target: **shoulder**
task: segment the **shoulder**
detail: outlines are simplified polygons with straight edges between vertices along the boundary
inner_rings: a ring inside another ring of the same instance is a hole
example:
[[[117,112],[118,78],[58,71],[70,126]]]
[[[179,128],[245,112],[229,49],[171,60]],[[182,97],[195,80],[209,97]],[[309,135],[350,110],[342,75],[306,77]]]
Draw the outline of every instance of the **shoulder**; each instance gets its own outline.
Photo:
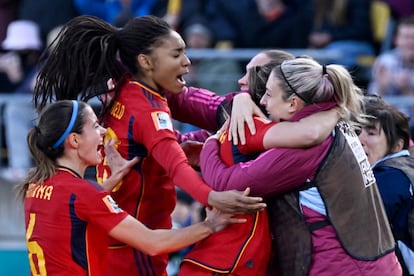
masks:
[[[89,194],[93,194],[102,192],[104,190],[101,185],[98,184],[98,183],[91,180],[88,180],[80,178],[76,178],[72,180],[71,180],[70,184],[66,183],[65,185],[75,194],[81,196]]]
[[[405,175],[403,171],[397,168],[385,165],[379,165],[373,169],[374,173],[379,175],[380,176],[386,176],[390,175],[395,176],[400,176]]]
[[[410,184],[410,182],[408,178],[403,171],[397,168],[392,167],[384,165],[380,165],[380,166],[374,168],[373,170],[377,183],[380,187],[388,186],[392,186],[393,189],[397,189],[399,186],[407,188]]]
[[[168,110],[167,98],[161,93],[155,90],[150,87],[135,81],[131,81],[125,84],[124,85],[119,96],[116,100],[125,106],[128,106],[129,110],[140,110],[138,111],[147,110],[151,110],[155,109]]]
[[[267,130],[278,123],[274,122],[273,122],[267,119],[262,118],[258,117],[253,117],[253,121],[255,125],[256,131],[255,137],[256,136],[264,136]],[[245,126],[245,133],[247,134],[251,134],[246,123]]]
[[[77,202],[86,200],[87,201],[91,198],[103,191],[102,187],[98,183],[93,184],[87,180],[65,173],[59,173],[59,172],[47,180],[43,185],[39,185],[39,189],[47,191],[52,195],[52,198],[58,199],[65,202],[68,200]],[[32,192],[36,192],[36,186],[32,186],[35,188]],[[50,187],[50,189],[46,189],[42,187]]]
[[[254,123],[257,125],[261,125],[276,124],[276,123],[271,121],[268,119],[263,118],[256,116],[254,118],[253,116]]]
[[[266,119],[259,117],[253,117],[253,121],[257,130],[266,130],[271,127],[277,124],[276,122],[273,122],[267,119]],[[245,125],[245,129],[248,130],[248,127],[246,123]]]

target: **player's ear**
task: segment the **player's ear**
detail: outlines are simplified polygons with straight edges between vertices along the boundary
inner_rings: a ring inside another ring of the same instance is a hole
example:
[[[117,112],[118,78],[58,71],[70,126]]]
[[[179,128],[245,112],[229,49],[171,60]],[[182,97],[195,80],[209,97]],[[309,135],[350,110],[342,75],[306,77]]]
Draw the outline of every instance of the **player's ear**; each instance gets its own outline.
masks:
[[[140,67],[146,70],[150,70],[153,69],[153,65],[151,57],[147,55],[143,54],[139,54],[137,57],[137,61]]]
[[[295,113],[304,107],[304,102],[296,96],[294,96],[290,98],[289,101],[290,102],[289,109],[290,112]]]
[[[78,134],[73,132],[74,133],[69,134],[66,140],[67,140],[68,144],[73,148],[77,148],[79,143],[79,139]]]

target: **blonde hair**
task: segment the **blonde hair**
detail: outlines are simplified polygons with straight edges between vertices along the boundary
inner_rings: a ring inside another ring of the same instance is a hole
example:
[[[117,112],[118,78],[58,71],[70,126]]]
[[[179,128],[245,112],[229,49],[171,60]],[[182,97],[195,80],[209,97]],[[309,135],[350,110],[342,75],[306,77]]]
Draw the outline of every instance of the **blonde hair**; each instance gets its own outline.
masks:
[[[305,58],[296,58],[296,59],[284,61],[281,65],[273,69],[275,75],[280,81],[285,94],[283,99],[287,99],[293,95],[297,95],[300,98],[307,104],[314,104],[320,102],[334,101],[340,107],[343,119],[352,122],[357,125],[365,121],[363,115],[362,109],[363,103],[363,94],[361,89],[354,84],[351,74],[342,66],[334,64],[323,66],[313,59]]]

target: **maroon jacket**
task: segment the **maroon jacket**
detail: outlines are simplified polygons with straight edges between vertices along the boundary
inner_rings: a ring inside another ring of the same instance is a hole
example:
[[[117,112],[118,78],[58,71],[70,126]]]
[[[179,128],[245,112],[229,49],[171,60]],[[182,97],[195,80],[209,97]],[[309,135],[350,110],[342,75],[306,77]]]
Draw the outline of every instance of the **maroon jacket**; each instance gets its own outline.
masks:
[[[307,179],[313,180],[323,160],[329,151],[333,140],[332,137],[328,137],[323,143],[307,149],[297,149],[277,148],[269,150],[262,154],[255,160],[228,167],[218,158],[218,146],[216,141],[212,140],[207,142],[201,154],[201,168],[203,176],[207,183],[216,190],[229,189],[235,189],[242,190],[250,186],[253,195],[258,195],[266,197],[281,195],[302,187]],[[359,260],[352,257],[343,247],[333,226],[329,225],[313,232],[307,245],[312,247],[310,259],[310,270],[308,274],[306,269],[300,271],[295,275],[330,275],[334,272],[339,275],[401,275],[401,268],[393,251],[374,261],[368,260]],[[331,108],[332,106],[319,103],[304,108],[291,119],[296,121],[313,113]],[[324,220],[325,216],[309,208],[301,206],[304,219],[309,222]]]
[[[213,131],[217,130],[221,125],[220,117],[221,107],[224,104],[230,104],[231,100],[237,93],[230,93],[225,96],[217,96],[215,93],[205,89],[192,87],[185,87],[182,93],[179,94],[165,93],[168,101],[168,105],[175,120],[191,124],[206,130]]]

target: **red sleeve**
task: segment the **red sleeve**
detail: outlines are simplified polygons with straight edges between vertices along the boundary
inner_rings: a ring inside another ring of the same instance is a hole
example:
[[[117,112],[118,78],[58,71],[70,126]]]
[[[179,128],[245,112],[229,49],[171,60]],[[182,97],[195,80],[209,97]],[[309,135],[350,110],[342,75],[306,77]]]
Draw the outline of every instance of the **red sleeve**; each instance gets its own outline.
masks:
[[[266,133],[268,129],[275,125],[277,123],[267,120],[263,119],[259,117],[253,117],[256,129],[256,134],[252,136],[248,127],[246,123],[245,125],[246,143],[243,145],[239,144],[238,147],[241,153],[246,154],[261,152],[265,150],[263,143],[265,133]]]
[[[176,140],[176,134],[174,131],[170,111],[164,98],[155,93],[148,93],[152,91],[144,91],[145,93],[133,87],[125,100],[133,100],[135,104],[128,105],[129,109],[126,111],[128,116],[128,124],[126,124],[128,136],[132,135],[132,139],[141,143],[156,162],[164,169],[175,185],[177,185],[194,197],[198,201],[204,204],[208,204],[208,195],[211,190],[205,183],[195,170],[189,165],[185,154]]]
[[[152,150],[152,155],[157,162],[166,170],[168,175],[173,179],[173,183],[188,193],[195,199],[204,205],[208,205],[208,195],[212,189],[207,185],[193,168],[189,165],[185,154],[177,142],[171,139],[164,139],[161,143],[157,143]]]
[[[133,133],[135,141],[140,141],[148,149],[148,154],[152,156],[160,166],[164,168],[168,176],[172,179],[173,183],[187,192],[195,199],[203,204],[207,205],[208,199],[208,195],[211,189],[202,179],[198,174],[189,164],[184,152],[177,141],[169,111],[165,101],[165,110],[161,107],[153,107],[158,105],[162,106],[163,101],[159,101],[154,103],[150,102],[144,98],[141,102],[130,108],[134,110],[133,114],[140,114],[140,119],[134,121],[134,128]]]
[[[94,224],[98,225],[104,229],[109,232],[112,228],[119,224],[128,214],[124,211],[118,207],[117,203],[113,200],[109,193],[105,191],[97,191],[89,186],[92,185],[83,185],[84,191],[77,191],[78,197],[78,202],[77,200],[76,210],[80,217],[86,217],[86,220],[93,221]],[[90,208],[90,206],[94,206],[94,208]],[[88,191],[84,190],[88,189]]]

